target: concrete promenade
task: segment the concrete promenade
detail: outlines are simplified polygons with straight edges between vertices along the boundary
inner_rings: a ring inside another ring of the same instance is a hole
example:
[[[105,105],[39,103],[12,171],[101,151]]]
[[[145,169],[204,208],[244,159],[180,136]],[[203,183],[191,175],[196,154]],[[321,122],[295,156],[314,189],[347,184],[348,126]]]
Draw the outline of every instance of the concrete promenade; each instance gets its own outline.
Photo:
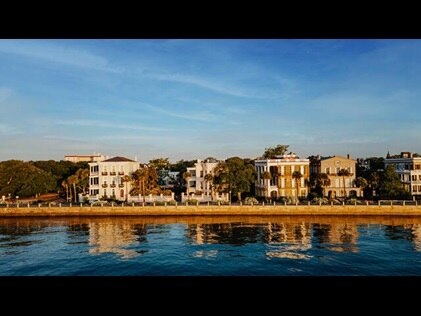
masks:
[[[305,215],[318,216],[421,216],[421,205],[330,205],[286,205],[288,206],[280,205],[258,205],[254,206],[246,205],[234,205],[208,206],[204,205],[196,206],[187,206],[183,205],[173,206],[120,206],[83,206],[77,205],[62,207],[57,206],[45,207],[28,207],[20,204],[20,207],[0,207],[0,217],[35,216],[35,217],[46,216],[157,216],[286,216],[301,216]]]

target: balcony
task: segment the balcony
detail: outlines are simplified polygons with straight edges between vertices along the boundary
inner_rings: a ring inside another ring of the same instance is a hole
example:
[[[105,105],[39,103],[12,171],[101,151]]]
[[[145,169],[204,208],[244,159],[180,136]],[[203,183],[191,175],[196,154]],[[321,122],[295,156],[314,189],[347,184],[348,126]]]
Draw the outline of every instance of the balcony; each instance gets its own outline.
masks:
[[[103,172],[100,174],[104,176],[108,175],[108,172]]]
[[[110,172],[111,177],[112,176],[115,176],[116,174],[116,172]]]
[[[112,188],[115,188],[116,186],[116,184],[110,184],[111,189]]]
[[[124,175],[124,172],[118,172],[118,175]]]
[[[103,189],[104,188],[107,188],[108,186],[108,184],[102,184]]]
[[[121,188],[124,188],[124,184],[119,184],[120,189]]]

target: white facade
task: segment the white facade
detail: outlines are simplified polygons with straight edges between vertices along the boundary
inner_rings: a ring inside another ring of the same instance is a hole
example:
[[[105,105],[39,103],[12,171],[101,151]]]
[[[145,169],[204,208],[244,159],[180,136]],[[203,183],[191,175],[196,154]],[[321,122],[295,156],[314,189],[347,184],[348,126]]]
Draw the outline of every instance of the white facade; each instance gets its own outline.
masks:
[[[401,158],[386,158],[384,161],[386,169],[390,165],[394,166],[395,170],[400,177],[405,189],[410,192],[414,196],[421,196],[421,157],[412,157],[412,153],[401,153]]]
[[[130,182],[123,182],[122,180],[125,175],[131,176],[131,174],[140,168],[140,163],[123,157],[115,157],[110,159],[99,162],[95,162],[89,163],[90,176],[89,179],[89,195],[92,197],[96,196],[98,199],[114,197],[119,200],[126,200],[127,197],[132,187]]]
[[[65,161],[70,161],[75,163],[80,162],[97,162],[106,160],[110,157],[103,155],[99,154],[101,153],[95,154],[95,153],[92,155],[65,155],[64,158]]]
[[[206,160],[202,161],[198,159],[194,167],[187,168],[187,172],[191,173],[191,176],[187,183],[188,189],[188,194],[194,194],[199,191],[203,193],[208,196],[211,195],[211,183],[207,183],[204,177],[208,174],[214,175],[214,168],[218,165],[219,161],[215,160]]]

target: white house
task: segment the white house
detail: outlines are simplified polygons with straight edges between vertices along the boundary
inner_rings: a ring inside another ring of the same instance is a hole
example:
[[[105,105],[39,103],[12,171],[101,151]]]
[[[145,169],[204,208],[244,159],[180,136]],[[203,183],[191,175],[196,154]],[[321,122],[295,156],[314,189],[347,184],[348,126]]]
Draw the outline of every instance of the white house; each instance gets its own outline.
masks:
[[[123,157],[119,157],[118,156],[107,160],[89,163],[90,176],[89,179],[89,194],[91,198],[96,197],[97,199],[114,197],[119,200],[125,200],[131,189],[131,183],[122,181],[123,177],[127,175],[130,176],[134,172],[140,168],[139,162]]]
[[[211,195],[211,183],[205,180],[205,176],[208,174],[214,175],[214,170],[220,161],[212,158],[208,158],[203,161],[197,160],[194,167],[187,168],[187,172],[188,172],[192,175],[188,180],[187,187],[188,185],[188,194],[199,194],[203,193],[208,196]]]

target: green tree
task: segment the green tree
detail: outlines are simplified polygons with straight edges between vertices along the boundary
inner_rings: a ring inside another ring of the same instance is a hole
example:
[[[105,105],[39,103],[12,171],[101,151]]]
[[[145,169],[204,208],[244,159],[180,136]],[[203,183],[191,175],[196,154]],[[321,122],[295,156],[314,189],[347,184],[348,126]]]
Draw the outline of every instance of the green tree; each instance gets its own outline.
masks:
[[[294,171],[292,174],[292,178],[295,179],[296,187],[297,194],[296,195],[297,199],[298,199],[300,195],[299,196],[300,182],[302,181],[300,181],[303,176],[299,171]]]
[[[56,191],[56,178],[50,173],[45,171],[29,163],[18,160],[9,160],[0,162],[0,195],[6,195],[25,197],[34,196],[39,193],[47,193]]]
[[[65,189],[66,195],[66,202],[70,201],[69,200],[69,185],[67,181],[68,180],[63,180],[61,184],[64,189]]]
[[[359,187],[364,190],[368,185],[368,181],[363,177],[357,177],[356,181],[355,182],[356,186]]]
[[[211,194],[212,200],[214,195],[213,192],[213,187],[212,183],[213,179],[213,175],[211,173],[207,173],[209,174],[206,174],[204,178],[206,182],[208,189],[210,186],[211,190]]]
[[[236,195],[238,200],[241,200],[242,193],[249,192],[255,180],[256,176],[256,172],[253,164],[238,157],[232,157],[217,165],[214,171],[215,172],[214,181],[220,191],[225,192],[230,192],[234,195]]]
[[[190,193],[190,188],[189,181],[192,176],[190,172],[188,171],[187,171],[183,173],[183,178],[186,182],[186,191],[188,197]]]
[[[411,194],[403,188],[403,184],[401,182],[400,176],[396,173],[393,165],[389,165],[385,170],[382,177],[381,181],[380,190],[380,195],[382,198],[395,199],[399,198],[404,199],[411,199]]]
[[[290,145],[283,145],[279,144],[274,147],[265,148],[265,150],[262,157],[264,159],[269,159],[279,155],[284,155],[287,150],[289,146]]]
[[[69,184],[72,188],[73,186],[73,200],[76,204],[77,201],[77,197],[76,186],[77,185],[79,181],[76,175],[72,175],[67,178],[68,185]]]
[[[154,167],[157,171],[164,170],[168,170],[170,166],[169,158],[155,158],[151,160],[149,160],[149,166],[150,166]]]
[[[83,194],[85,195],[88,187],[89,187],[89,170],[88,168],[84,169],[80,168],[81,169],[78,169],[75,175],[77,177],[78,181],[77,180],[78,187]]]
[[[344,198],[348,197],[347,196],[346,192],[345,177],[349,177],[350,176],[350,172],[346,169],[340,169],[337,174],[337,175],[342,177],[343,181],[343,190]]]

